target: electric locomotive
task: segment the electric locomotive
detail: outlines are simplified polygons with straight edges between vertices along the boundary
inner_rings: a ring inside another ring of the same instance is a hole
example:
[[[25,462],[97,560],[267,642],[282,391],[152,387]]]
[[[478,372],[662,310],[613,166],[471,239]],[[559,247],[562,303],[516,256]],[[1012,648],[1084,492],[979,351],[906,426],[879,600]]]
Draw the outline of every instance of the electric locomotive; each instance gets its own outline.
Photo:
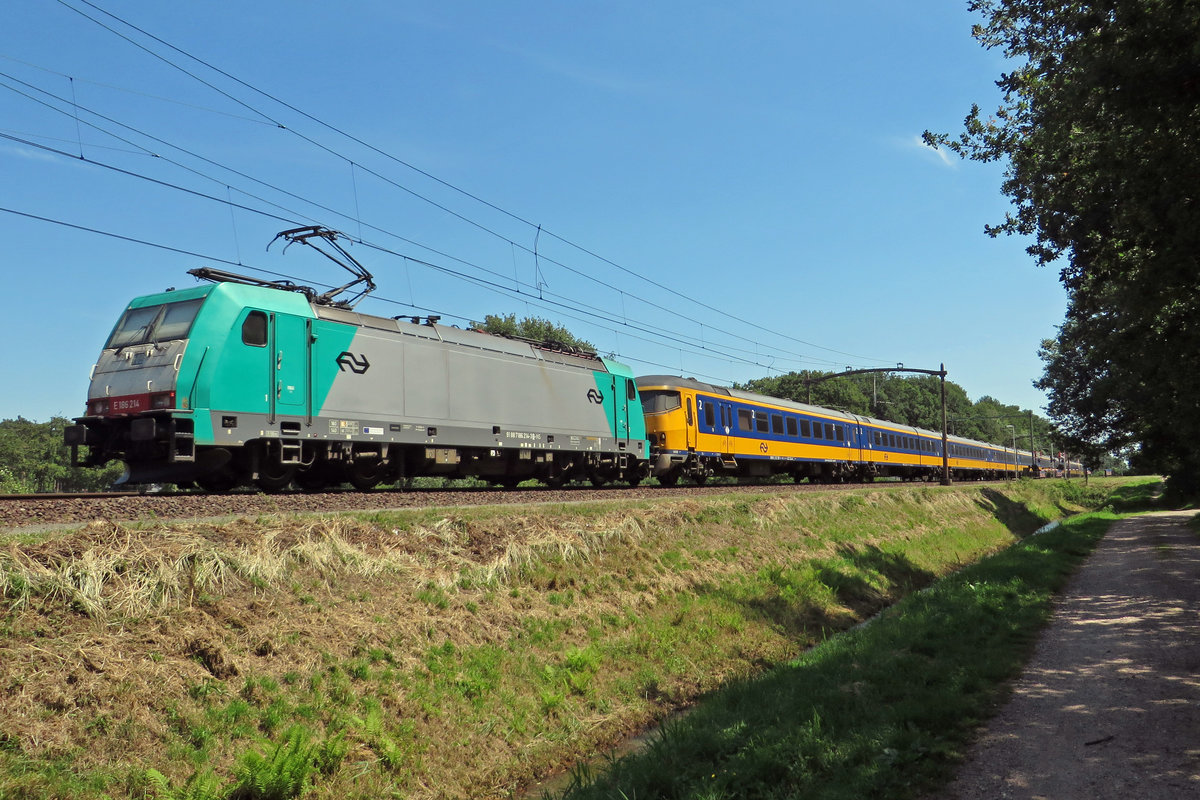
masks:
[[[334,301],[335,294],[361,281],[374,288],[365,269],[353,283],[322,296],[305,287],[203,269],[190,271],[210,284],[135,298],[121,315],[92,370],[86,413],[64,432],[76,464],[93,467],[118,458],[127,464],[126,483],[170,482],[219,492],[247,482],[269,491],[295,484],[311,490],[346,481],[361,489],[418,475],[478,476],[503,486],[534,477],[553,486],[572,479],[639,481],[647,475],[649,456],[640,401],[632,372],[622,364],[578,349],[439,325],[437,318],[385,318],[355,312],[351,303]],[[346,266],[310,240],[334,243],[338,234],[321,228],[302,228],[279,235],[311,245]]]

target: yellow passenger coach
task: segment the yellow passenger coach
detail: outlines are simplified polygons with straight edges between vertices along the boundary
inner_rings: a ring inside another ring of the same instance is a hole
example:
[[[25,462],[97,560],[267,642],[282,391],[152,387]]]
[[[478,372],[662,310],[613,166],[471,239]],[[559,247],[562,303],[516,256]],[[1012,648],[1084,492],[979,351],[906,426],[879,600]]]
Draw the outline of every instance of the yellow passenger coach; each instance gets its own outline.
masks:
[[[868,481],[878,477],[896,477],[908,480],[934,480],[942,474],[942,437],[941,433],[709,384],[690,378],[656,375],[637,378],[651,451],[651,473],[668,486],[683,478],[702,484],[709,476],[764,477],[781,474],[813,482]],[[1030,453],[953,436],[947,438],[949,468],[954,479],[992,479],[1030,471]]]

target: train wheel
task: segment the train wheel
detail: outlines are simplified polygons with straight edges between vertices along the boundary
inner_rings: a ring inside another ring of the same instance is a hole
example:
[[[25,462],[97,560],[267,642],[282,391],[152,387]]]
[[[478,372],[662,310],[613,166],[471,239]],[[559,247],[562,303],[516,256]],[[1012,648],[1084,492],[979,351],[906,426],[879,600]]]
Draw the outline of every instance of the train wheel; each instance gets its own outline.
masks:
[[[693,474],[692,479],[696,486],[702,486],[706,483],[708,478],[708,474],[704,472]]]
[[[383,463],[379,461],[356,461],[347,468],[347,480],[354,488],[360,491],[368,491],[378,485],[383,479],[386,469]]]
[[[665,487],[671,487],[676,485],[679,479],[679,472],[677,469],[673,469],[658,476],[657,477],[658,482]]]
[[[261,468],[258,477],[255,482],[259,489],[265,492],[270,493],[281,491],[291,484],[297,473],[297,467],[293,465],[268,464],[265,468]]]
[[[588,478],[594,487],[602,487],[611,481],[611,474],[605,467],[594,466],[588,470]]]

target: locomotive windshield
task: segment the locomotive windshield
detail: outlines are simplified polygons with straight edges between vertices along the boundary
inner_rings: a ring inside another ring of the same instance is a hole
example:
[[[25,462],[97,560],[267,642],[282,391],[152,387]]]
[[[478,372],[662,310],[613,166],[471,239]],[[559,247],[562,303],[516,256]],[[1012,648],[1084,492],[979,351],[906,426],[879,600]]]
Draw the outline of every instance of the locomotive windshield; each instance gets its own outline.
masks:
[[[667,412],[681,407],[682,403],[679,391],[656,390],[641,390],[641,397],[644,414],[655,414]]]
[[[186,338],[204,298],[188,300],[138,308],[129,308],[118,323],[104,348],[111,349],[138,345],[149,342],[158,342]]]

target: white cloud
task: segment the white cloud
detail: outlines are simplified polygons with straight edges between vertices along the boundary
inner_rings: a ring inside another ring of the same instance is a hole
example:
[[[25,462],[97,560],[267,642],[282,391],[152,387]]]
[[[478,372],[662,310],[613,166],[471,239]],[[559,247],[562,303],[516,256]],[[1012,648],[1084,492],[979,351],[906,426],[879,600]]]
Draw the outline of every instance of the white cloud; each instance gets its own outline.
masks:
[[[60,160],[58,156],[52,153],[17,145],[0,145],[0,151],[10,155],[32,161],[47,162],[59,162]]]
[[[935,148],[928,145],[920,135],[915,135],[906,141],[906,146],[915,149],[944,166],[953,169],[957,169],[958,165],[958,160],[949,152],[944,149]]]

